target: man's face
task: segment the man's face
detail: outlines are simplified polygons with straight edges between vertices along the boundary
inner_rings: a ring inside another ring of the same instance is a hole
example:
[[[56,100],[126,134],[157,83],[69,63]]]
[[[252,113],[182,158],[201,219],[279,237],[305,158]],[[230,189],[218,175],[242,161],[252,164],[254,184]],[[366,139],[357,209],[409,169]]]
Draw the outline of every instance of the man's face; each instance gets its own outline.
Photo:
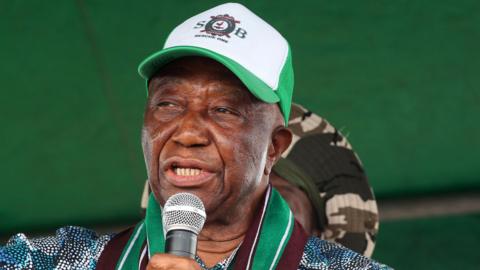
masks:
[[[146,105],[142,140],[149,178],[154,194],[162,205],[172,195],[179,192],[190,192],[200,197],[204,203],[208,214],[227,211],[247,200],[260,189],[266,186],[267,181],[265,176],[272,162],[272,134],[279,122],[277,106],[258,101],[245,87],[237,77],[222,65],[210,59],[197,57],[189,57],[177,60],[164,67],[149,81],[149,97]]]

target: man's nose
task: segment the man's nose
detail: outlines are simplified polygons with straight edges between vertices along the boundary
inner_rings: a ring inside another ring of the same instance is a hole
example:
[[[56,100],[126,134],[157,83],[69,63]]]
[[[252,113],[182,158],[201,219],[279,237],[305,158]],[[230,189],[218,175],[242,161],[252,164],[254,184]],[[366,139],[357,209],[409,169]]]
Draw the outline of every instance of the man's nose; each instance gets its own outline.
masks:
[[[209,145],[210,141],[207,130],[205,121],[199,113],[192,112],[188,114],[179,122],[178,127],[174,134],[172,138],[175,142],[183,146],[188,147],[193,147],[204,146]]]

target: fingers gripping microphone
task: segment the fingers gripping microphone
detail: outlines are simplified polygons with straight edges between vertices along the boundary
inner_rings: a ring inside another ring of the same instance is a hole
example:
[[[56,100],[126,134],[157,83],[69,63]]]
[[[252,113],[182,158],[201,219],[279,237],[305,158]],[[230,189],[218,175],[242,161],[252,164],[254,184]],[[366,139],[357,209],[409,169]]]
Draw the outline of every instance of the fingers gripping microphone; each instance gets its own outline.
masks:
[[[167,253],[185,257],[194,258],[196,253],[197,243],[197,236],[202,229],[206,218],[205,208],[201,200],[195,195],[188,193],[177,193],[169,198],[166,202],[163,211],[163,225],[166,232],[165,250]]]

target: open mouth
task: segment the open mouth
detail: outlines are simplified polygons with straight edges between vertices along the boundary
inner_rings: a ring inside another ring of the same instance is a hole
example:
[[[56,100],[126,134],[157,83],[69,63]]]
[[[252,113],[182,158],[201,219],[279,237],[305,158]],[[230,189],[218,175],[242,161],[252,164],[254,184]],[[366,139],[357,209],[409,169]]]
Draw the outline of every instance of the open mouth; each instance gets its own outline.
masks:
[[[203,170],[202,169],[194,168],[188,168],[178,167],[174,165],[173,167],[172,165],[172,169],[175,174],[179,176],[196,176],[201,174]]]
[[[213,169],[208,167],[208,165],[196,160],[174,158],[167,161],[164,168],[165,175],[167,181],[176,186],[181,187],[187,187],[198,186],[203,184],[209,181],[214,178],[216,174],[213,171]]]

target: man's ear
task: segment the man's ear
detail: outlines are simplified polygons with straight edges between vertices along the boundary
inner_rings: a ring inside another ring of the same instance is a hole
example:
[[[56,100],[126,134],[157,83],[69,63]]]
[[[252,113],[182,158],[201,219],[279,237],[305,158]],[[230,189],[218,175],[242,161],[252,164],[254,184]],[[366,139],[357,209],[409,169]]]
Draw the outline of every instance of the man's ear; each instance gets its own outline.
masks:
[[[272,134],[271,141],[268,150],[267,155],[267,159],[264,172],[265,175],[269,175],[273,166],[278,160],[283,152],[288,149],[292,141],[292,132],[288,128],[281,126],[274,130]]]

